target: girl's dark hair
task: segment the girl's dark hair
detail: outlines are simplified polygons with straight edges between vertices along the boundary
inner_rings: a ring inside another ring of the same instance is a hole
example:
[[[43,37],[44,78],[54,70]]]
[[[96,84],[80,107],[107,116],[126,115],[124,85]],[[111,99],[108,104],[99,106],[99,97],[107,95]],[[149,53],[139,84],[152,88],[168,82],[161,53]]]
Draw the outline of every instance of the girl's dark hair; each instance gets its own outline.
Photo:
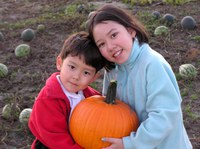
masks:
[[[126,28],[131,28],[135,30],[136,31],[136,35],[140,44],[143,42],[147,43],[149,42],[147,33],[144,26],[132,15],[131,15],[127,12],[124,10],[114,6],[110,4],[107,4],[103,6],[96,11],[95,10],[89,18],[86,25],[90,36],[94,42],[93,30],[95,26],[96,25],[104,21],[114,21],[122,25]],[[108,71],[114,68],[115,66],[115,64],[106,60],[106,65],[105,67]]]
[[[122,25],[126,28],[131,28],[135,30],[136,31],[136,35],[140,43],[144,42],[147,43],[149,42],[147,33],[144,26],[137,20],[137,18],[124,10],[120,8],[116,7],[111,4],[108,4],[103,6],[96,11],[90,16],[88,21],[87,24],[87,28],[90,35],[93,40],[94,40],[93,33],[93,29],[95,26],[96,25],[104,21],[114,21]]]
[[[82,32],[75,33],[69,36],[65,41],[61,51],[59,55],[61,56],[62,60],[63,60],[69,55],[74,56],[78,56],[86,62],[84,63],[95,68],[96,70],[96,72],[103,68],[105,65],[105,59],[101,54],[98,49],[98,48],[94,42],[92,40],[87,32],[82,31]]]

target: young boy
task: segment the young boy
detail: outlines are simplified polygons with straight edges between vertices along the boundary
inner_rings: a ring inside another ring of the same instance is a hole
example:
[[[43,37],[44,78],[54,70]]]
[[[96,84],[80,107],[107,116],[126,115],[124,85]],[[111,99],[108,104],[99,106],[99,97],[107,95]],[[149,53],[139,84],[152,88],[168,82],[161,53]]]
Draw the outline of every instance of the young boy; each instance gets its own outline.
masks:
[[[56,64],[57,68],[60,72],[53,73],[47,81],[45,85],[40,92],[33,106],[31,115],[29,121],[29,127],[32,133],[36,138],[33,143],[31,148],[34,149],[42,148],[61,149],[78,149],[82,147],[75,143],[69,131],[69,121],[70,115],[75,106],[83,99],[93,95],[101,94],[87,85],[89,85],[92,82],[98,77],[98,71],[105,66],[105,61],[94,43],[90,39],[86,32],[80,32],[70,36],[65,42],[61,51],[56,60]]]

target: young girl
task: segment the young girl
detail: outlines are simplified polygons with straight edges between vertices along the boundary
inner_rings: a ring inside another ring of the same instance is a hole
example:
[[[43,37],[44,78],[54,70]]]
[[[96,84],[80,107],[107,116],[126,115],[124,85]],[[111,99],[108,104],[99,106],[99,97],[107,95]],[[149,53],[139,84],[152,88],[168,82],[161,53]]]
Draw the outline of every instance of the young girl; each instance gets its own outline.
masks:
[[[53,73],[47,81],[45,86],[43,87],[35,101],[30,118],[29,123],[29,127],[31,131],[36,138],[32,145],[31,149],[45,149],[49,148],[54,149],[80,149],[81,147],[75,143],[69,132],[69,122],[70,114],[76,105],[82,100],[87,97],[94,95],[100,95],[97,91],[88,86],[91,82],[95,80],[97,76],[97,72],[103,67],[105,63],[103,57],[98,50],[94,42],[92,42],[86,32],[81,32],[72,35],[66,40],[56,62],[57,68],[60,72]]]
[[[106,138],[101,139],[112,144],[105,149],[186,149],[191,149],[192,147],[184,126],[181,108],[181,97],[178,85],[174,74],[168,62],[158,53],[152,49],[148,44],[148,36],[142,25],[133,17],[122,9],[109,5],[105,5],[99,9],[89,18],[88,31],[98,47],[102,55],[108,60],[117,66],[111,70],[106,72],[104,78],[103,94],[106,94],[108,84],[111,79],[116,79],[118,83],[117,90],[117,98],[130,105],[136,112],[139,118],[140,125],[136,132],[133,132],[128,136],[121,138]]]

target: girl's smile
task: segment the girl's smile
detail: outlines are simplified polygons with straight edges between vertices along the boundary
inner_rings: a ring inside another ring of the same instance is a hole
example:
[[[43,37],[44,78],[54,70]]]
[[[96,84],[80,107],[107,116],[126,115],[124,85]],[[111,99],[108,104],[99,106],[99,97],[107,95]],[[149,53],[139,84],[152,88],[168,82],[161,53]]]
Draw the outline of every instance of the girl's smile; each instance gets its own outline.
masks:
[[[126,28],[120,24],[116,22],[112,21],[104,21],[94,26],[93,33],[96,44],[98,47],[102,55],[108,60],[116,63],[121,64],[127,61],[131,52],[133,43],[133,38],[135,37],[136,33],[133,29]]]
[[[120,51],[116,51],[113,55],[114,59],[115,58],[119,57],[122,52],[122,50],[118,50]]]

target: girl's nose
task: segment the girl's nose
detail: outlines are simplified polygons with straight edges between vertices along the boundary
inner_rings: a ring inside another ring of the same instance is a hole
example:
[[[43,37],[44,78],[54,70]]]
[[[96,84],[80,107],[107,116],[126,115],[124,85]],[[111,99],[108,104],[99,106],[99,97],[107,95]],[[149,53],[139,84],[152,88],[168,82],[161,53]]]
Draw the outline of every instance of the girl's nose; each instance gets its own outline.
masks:
[[[108,41],[107,46],[108,51],[112,52],[115,48],[116,46],[110,42],[109,43]]]

